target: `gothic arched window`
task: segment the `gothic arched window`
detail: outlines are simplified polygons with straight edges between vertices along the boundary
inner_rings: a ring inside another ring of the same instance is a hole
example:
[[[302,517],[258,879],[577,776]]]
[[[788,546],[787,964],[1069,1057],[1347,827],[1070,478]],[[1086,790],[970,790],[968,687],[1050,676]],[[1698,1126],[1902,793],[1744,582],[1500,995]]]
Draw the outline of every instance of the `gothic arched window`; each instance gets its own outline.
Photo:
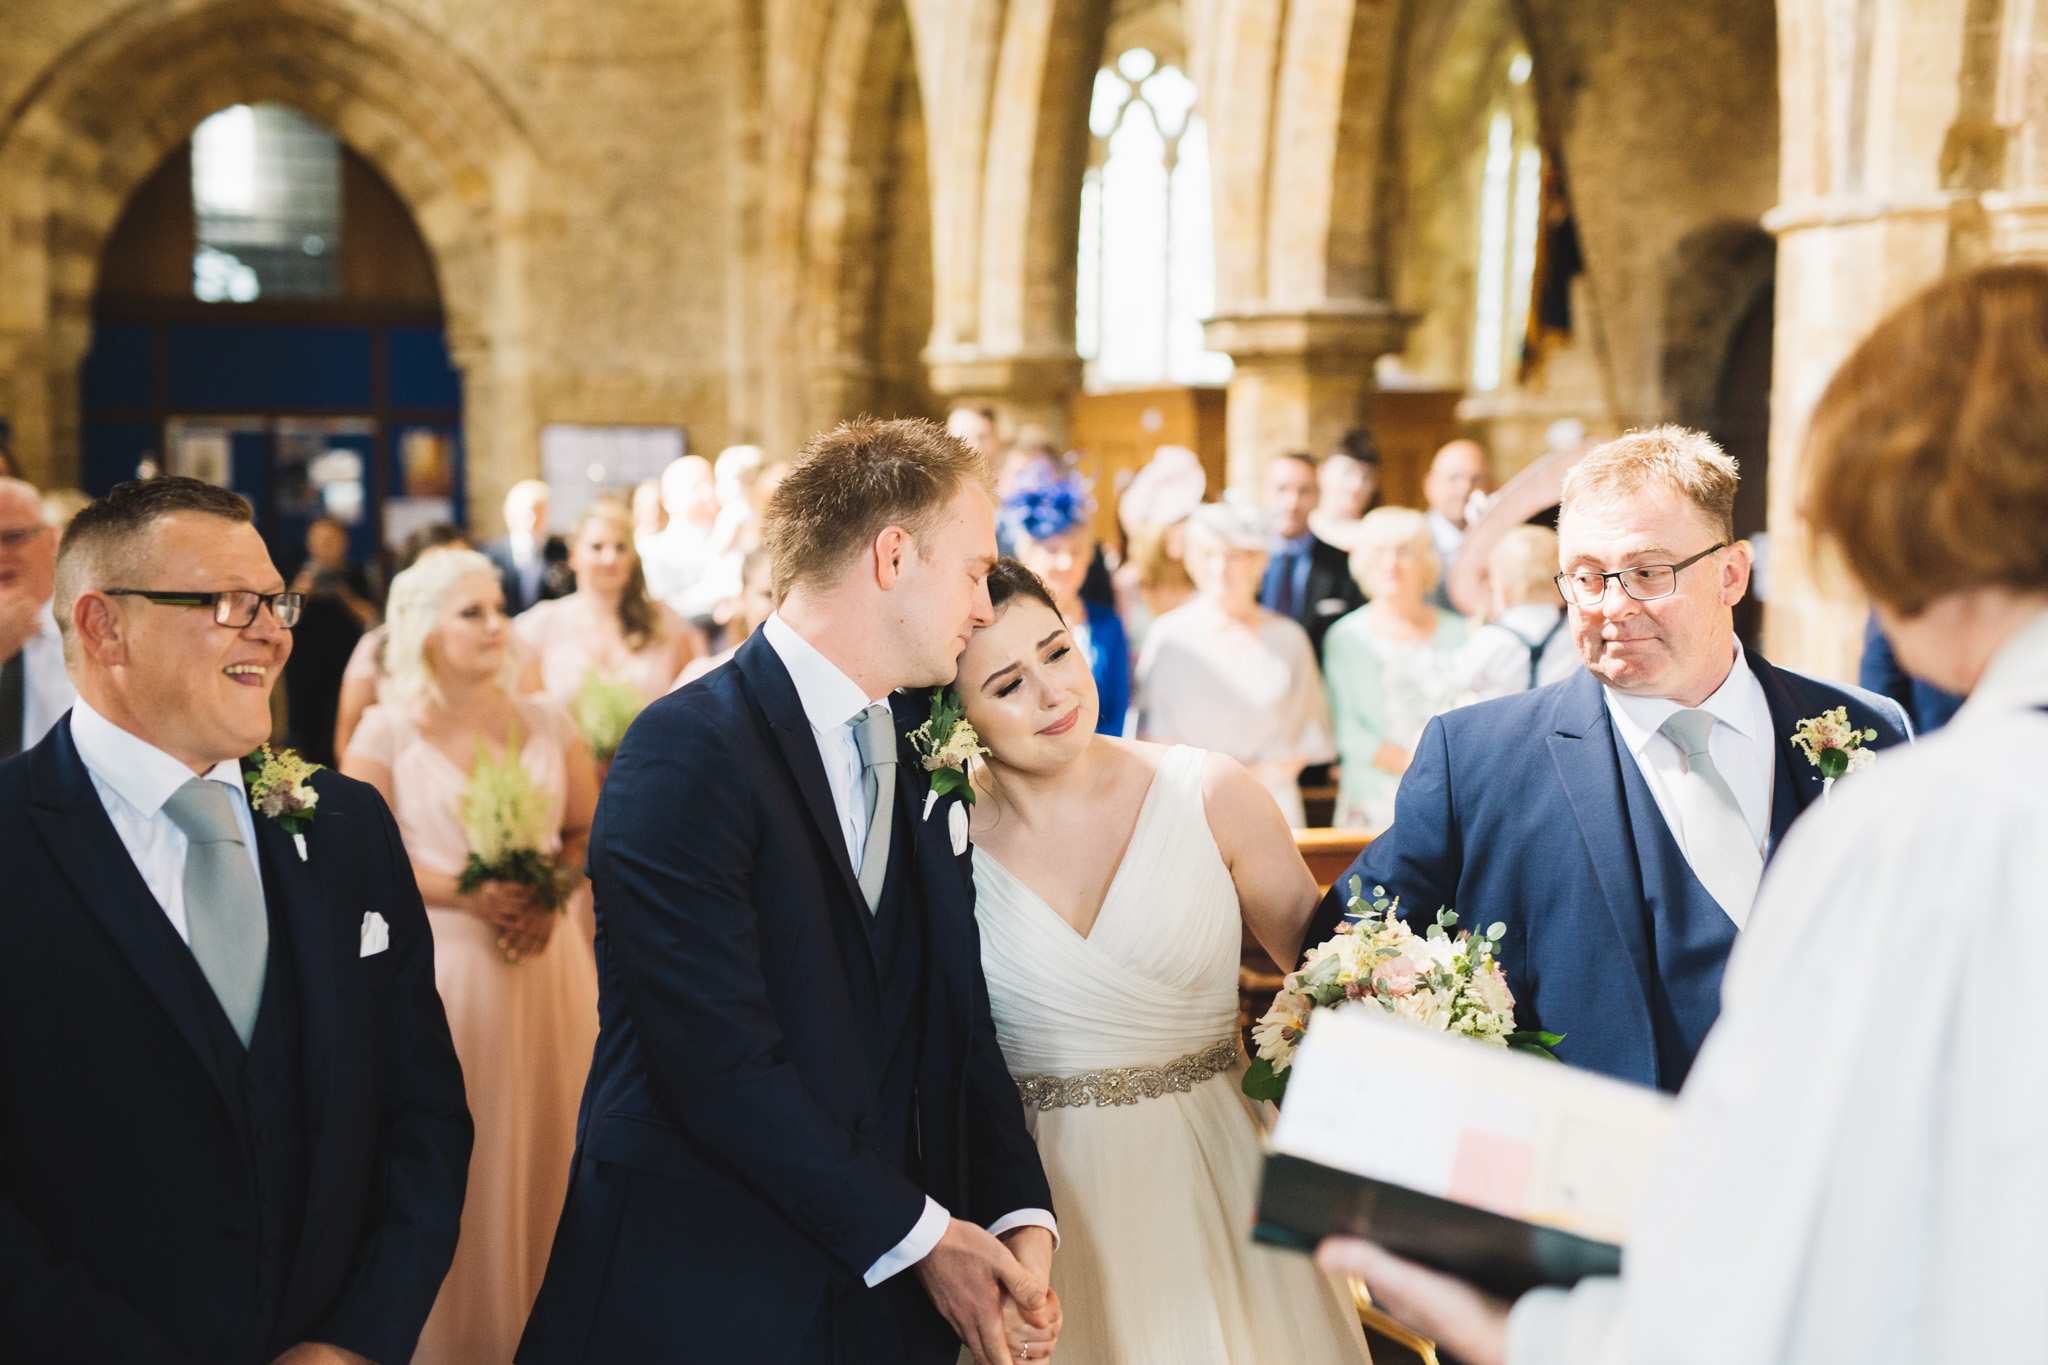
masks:
[[[1209,155],[1205,123],[1195,111],[1195,84],[1175,65],[1160,66],[1151,50],[1134,46],[1097,74],[1090,115],[1092,157],[1083,183],[1077,289],[1077,343],[1091,387],[1129,384],[1222,382],[1232,372],[1229,356],[1205,349],[1201,324],[1214,307],[1214,250]]]
[[[1480,393],[1499,389],[1505,376],[1518,374],[1527,330],[1538,248],[1542,194],[1543,157],[1537,140],[1535,111],[1528,84],[1533,64],[1527,51],[1518,51],[1508,60],[1506,89],[1489,121],[1479,200],[1478,253],[1470,388]]]
[[[284,104],[234,105],[203,120],[192,136],[192,190],[196,221],[193,292],[203,302],[248,302],[258,299],[333,299],[341,294],[341,151],[334,135]]]

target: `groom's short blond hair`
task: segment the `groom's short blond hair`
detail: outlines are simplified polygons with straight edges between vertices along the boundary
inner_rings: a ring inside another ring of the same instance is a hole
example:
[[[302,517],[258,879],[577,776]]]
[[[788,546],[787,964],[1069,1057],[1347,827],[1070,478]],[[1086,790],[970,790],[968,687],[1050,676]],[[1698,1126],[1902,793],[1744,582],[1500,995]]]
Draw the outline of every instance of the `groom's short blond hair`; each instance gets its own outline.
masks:
[[[1737,463],[1708,435],[1674,424],[1631,432],[1597,447],[1571,468],[1564,480],[1560,500],[1564,510],[1580,502],[1597,502],[1610,497],[1630,495],[1645,488],[1661,488],[1678,493],[1695,506],[1724,541],[1734,541],[1734,506],[1738,478]]]
[[[883,530],[894,525],[909,533],[921,556],[929,556],[931,537],[963,484],[971,483],[993,496],[991,474],[982,455],[935,423],[917,419],[881,421],[864,418],[846,422],[814,438],[801,452],[768,501],[762,541],[772,560],[772,593],[779,603],[800,582],[820,586],[837,583]]]

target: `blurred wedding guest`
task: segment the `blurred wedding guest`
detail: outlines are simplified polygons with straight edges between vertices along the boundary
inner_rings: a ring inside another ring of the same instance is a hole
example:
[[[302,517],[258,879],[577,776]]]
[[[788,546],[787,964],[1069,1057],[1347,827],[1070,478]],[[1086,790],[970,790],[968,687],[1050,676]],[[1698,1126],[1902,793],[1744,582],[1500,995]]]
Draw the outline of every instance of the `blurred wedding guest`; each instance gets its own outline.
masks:
[[[1134,650],[1141,650],[1151,622],[1188,601],[1195,591],[1184,565],[1185,521],[1206,496],[1206,474],[1196,453],[1182,446],[1159,446],[1151,460],[1134,475],[1118,500],[1118,519],[1126,539],[1126,553],[1113,578],[1117,603]]]
[[[948,433],[977,451],[989,464],[993,473],[997,454],[1002,448],[997,428],[995,411],[990,407],[958,403],[949,413],[946,423]]]
[[[350,655],[342,674],[334,729],[333,752],[338,756],[346,754],[350,739],[365,710],[373,703],[385,699],[387,679],[382,660],[385,629],[382,623],[364,631]],[[398,554],[398,571],[411,567],[422,555],[444,547],[471,548],[463,531],[450,523],[435,523],[417,528],[407,536]]]
[[[515,616],[540,601],[561,597],[574,590],[573,578],[567,564],[567,548],[561,537],[549,533],[550,492],[546,482],[530,479],[517,482],[507,494],[502,508],[508,534],[480,548],[499,571],[508,611]]]
[[[1924,735],[1945,726],[1965,700],[1908,673],[1900,663],[1874,611],[1866,624],[1863,652],[1859,667],[1859,683],[1867,689],[1892,698],[1904,708],[1912,719],[1916,732]]]
[[[0,478],[21,481],[21,473],[19,465],[5,441],[0,439]]]
[[[716,528],[719,508],[713,465],[701,456],[683,456],[671,462],[661,474],[661,499],[668,518],[665,528],[638,546],[649,592],[655,599],[677,607],[696,586],[712,554],[712,537]]]
[[[717,653],[699,655],[685,666],[673,685],[679,688],[730,662],[737,650],[766,620],[776,607],[772,578],[772,558],[766,550],[757,549],[747,555],[742,568],[742,590],[726,608],[725,637],[730,643]]]
[[[521,642],[531,689],[567,708],[593,673],[603,681],[628,684],[645,703],[668,692],[684,666],[698,654],[697,633],[679,613],[650,598],[633,541],[630,513],[620,503],[604,498],[586,508],[571,534],[569,562],[576,575],[577,592],[537,606],[515,620],[514,631]]]
[[[1260,513],[1233,500],[1198,506],[1187,519],[1187,568],[1197,592],[1186,604],[1158,618],[1147,637],[1136,670],[1136,738],[1157,742],[1186,744],[1230,755],[1244,765],[1274,797],[1292,828],[1305,826],[1305,814],[1298,781],[1302,768],[1336,758],[1323,689],[1309,637],[1297,623],[1261,608],[1257,597],[1266,562],[1266,533]]]
[[[1727,971],[1723,1012],[1678,1100],[1675,1128],[1632,1224],[1621,1276],[1531,1292],[1512,1305],[1358,1243],[1325,1244],[1328,1264],[1366,1277],[1380,1305],[1474,1365],[1623,1361],[1771,1365],[2040,1359],[2048,1348],[2037,1296],[2048,1275],[2048,1194],[2037,1142],[2048,1116],[2048,1046],[2034,992],[2007,979],[2048,952],[2048,783],[2048,405],[2048,271],[2014,264],[1948,277],[1881,322],[1836,372],[1809,419],[1800,509],[1822,551],[1837,551],[1870,597],[1905,669],[1968,700],[1943,732],[1848,775],[1790,831]]]
[[[49,519],[50,503],[31,485],[16,479],[0,477],[0,760],[36,746],[71,705],[76,693],[66,669],[59,627],[53,612],[54,577],[60,531]]]
[[[999,522],[1007,525],[1016,547],[1016,557],[1046,584],[1076,643],[1087,658],[1099,697],[1096,731],[1122,736],[1131,700],[1131,653],[1122,622],[1112,607],[1083,598],[1082,589],[1098,551],[1089,520],[1094,507],[1077,475],[1052,475],[1025,483],[1003,500]]]
[[[306,558],[291,587],[304,598],[291,655],[285,666],[286,705],[291,742],[310,760],[331,768],[339,756],[333,746],[344,672],[365,631],[378,618],[363,571],[348,562],[348,530],[339,521],[324,517],[310,524],[305,537]]]
[[[393,810],[432,929],[434,977],[446,1009],[477,1127],[460,1238],[451,1267],[420,1338],[415,1365],[510,1361],[541,1279],[567,1186],[580,1093],[596,1036],[596,978],[591,946],[543,894],[524,882],[490,879],[465,892],[460,883],[471,849],[461,814],[479,760],[516,761],[544,796],[545,812],[530,836],[564,892],[578,885],[597,792],[591,759],[569,718],[558,706],[512,691],[511,631],[494,567],[475,551],[441,550],[395,577],[387,607],[386,659],[393,698],[368,709],[342,762],[342,772],[376,786]]]
[[[1552,683],[1573,675],[1581,665],[1555,578],[1559,567],[1556,534],[1544,526],[1523,525],[1506,531],[1487,556],[1491,608],[1487,623],[1475,629],[1453,657],[1452,680],[1460,704],[1497,698]]]
[[[760,541],[760,502],[755,491],[769,469],[764,451],[755,445],[741,445],[723,449],[713,464],[717,511],[707,536],[694,582],[668,599],[670,605],[692,623],[715,624],[717,610],[740,592],[743,559]]]
[[[389,811],[373,790],[331,771],[292,774],[282,794],[308,816],[294,834],[268,800],[252,808],[242,764],[271,734],[270,694],[291,646],[297,607],[239,496],[194,479],[124,483],[76,517],[58,552],[55,601],[79,701],[33,751],[0,766],[0,1093],[0,1356],[11,1362],[206,1362],[210,1365],[366,1365],[408,1361],[457,1241],[471,1133],[463,1080],[434,983],[434,944]]]
[[[1348,431],[1318,467],[1319,502],[1308,521],[1317,536],[1348,553],[1363,516],[1379,504],[1381,478],[1380,454],[1370,431],[1361,428]]]
[[[641,549],[644,556],[646,539],[662,532],[668,523],[668,515],[662,500],[659,479],[647,479],[636,485],[632,493],[631,507],[635,533],[636,547]]]
[[[1265,508],[1269,518],[1269,557],[1260,595],[1261,606],[1303,626],[1320,656],[1324,636],[1334,621],[1363,604],[1364,597],[1351,573],[1347,552],[1317,536],[1310,524],[1318,502],[1318,467],[1306,453],[1289,453],[1271,461],[1264,477]]]
[[[1334,819],[1336,826],[1384,830],[1393,822],[1396,790],[1411,761],[1416,743],[1431,717],[1451,708],[1457,697],[1451,659],[1468,634],[1462,618],[1435,605],[1432,597],[1442,568],[1423,515],[1409,508],[1379,508],[1364,517],[1351,562],[1369,602],[1332,626],[1325,642],[1324,668],[1342,770]]]
[[[1449,578],[1467,531],[1474,495],[1487,490],[1488,464],[1485,450],[1477,443],[1466,438],[1448,442],[1436,452],[1424,483],[1429,531],[1441,565],[1433,596],[1438,606],[1449,611],[1453,605],[1448,593]]]

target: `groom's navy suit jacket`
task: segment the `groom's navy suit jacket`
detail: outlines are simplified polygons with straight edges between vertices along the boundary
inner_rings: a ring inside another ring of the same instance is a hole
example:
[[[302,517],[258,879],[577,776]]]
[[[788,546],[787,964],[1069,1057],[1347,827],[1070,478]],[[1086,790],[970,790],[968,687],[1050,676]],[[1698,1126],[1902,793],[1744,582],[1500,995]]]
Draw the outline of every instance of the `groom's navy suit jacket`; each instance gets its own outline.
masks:
[[[952,1361],[960,1348],[908,1270],[870,1291],[863,1273],[911,1232],[930,1194],[955,1216],[986,1225],[1021,1208],[1051,1209],[1049,1188],[995,1038],[982,975],[968,862],[950,844],[950,797],[925,812],[926,780],[906,737],[926,717],[920,704],[899,695],[895,708],[901,755],[889,885],[905,899],[872,916],[859,890],[814,734],[785,666],[759,633],[724,667],[647,707],[626,736],[604,785],[589,853],[598,920],[601,1031],[583,1105],[575,1170],[548,1271],[517,1358],[524,1365],[745,1362]],[[894,914],[914,914],[924,970],[891,973],[885,942]],[[915,1055],[893,1053],[884,1021],[914,1016]]]
[[[1449,712],[1429,722],[1398,792],[1394,825],[1366,848],[1319,906],[1307,943],[1326,940],[1343,915],[1350,876],[1358,876],[1369,901],[1375,885],[1400,898],[1402,915],[1418,925],[1432,923],[1440,905],[1456,910],[1461,930],[1507,925],[1500,949],[1521,1026],[1565,1035],[1557,1056],[1572,1064],[1676,1092],[1719,1010],[1721,976],[1737,929],[1691,871],[1635,761],[1613,731],[1601,683],[1584,671],[1550,686]],[[1773,667],[1753,652],[1744,653],[1768,700],[1775,741],[1769,858],[1798,814],[1821,793],[1819,770],[1788,742],[1799,721],[1845,705],[1852,725],[1878,731],[1875,749],[1909,739],[1911,729],[1902,709],[1885,697]]]
[[[273,947],[258,1024],[246,1055],[198,966],[126,852],[73,742],[68,716],[34,749],[0,765],[0,1330],[0,1361],[170,1365],[263,1365],[300,1340],[327,1341],[390,1365],[408,1360],[455,1250],[472,1135],[460,1071],[435,983],[430,931],[400,834],[374,788],[323,770],[311,780],[319,798],[302,862],[288,833],[260,814],[254,822]],[[389,926],[386,950],[363,956],[363,920],[373,910]]]

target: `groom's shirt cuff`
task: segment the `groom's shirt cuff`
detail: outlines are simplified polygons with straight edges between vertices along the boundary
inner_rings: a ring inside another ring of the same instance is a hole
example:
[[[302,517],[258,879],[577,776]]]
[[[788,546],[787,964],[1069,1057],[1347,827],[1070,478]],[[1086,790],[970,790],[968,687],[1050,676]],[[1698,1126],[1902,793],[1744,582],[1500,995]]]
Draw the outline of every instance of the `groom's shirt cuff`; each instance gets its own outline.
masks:
[[[942,1239],[951,1221],[951,1216],[944,1206],[927,1195],[924,1212],[905,1238],[870,1267],[864,1275],[865,1286],[872,1288],[916,1264],[930,1254]],[[988,1228],[991,1235],[998,1236],[1022,1226],[1040,1226],[1052,1233],[1056,1250],[1059,1243],[1058,1229],[1052,1214],[1047,1210],[1027,1208],[1005,1215]]]
[[[866,1286],[872,1288],[914,1265],[926,1257],[941,1241],[950,1223],[950,1215],[944,1206],[928,1196],[923,1213],[906,1237],[869,1267],[864,1276]]]
[[[1056,1221],[1050,1211],[1036,1208],[1024,1208],[1011,1213],[995,1221],[988,1229],[991,1234],[998,1237],[1019,1227],[1030,1226],[1043,1227],[1053,1235],[1055,1251],[1059,1248],[1059,1236]]]

